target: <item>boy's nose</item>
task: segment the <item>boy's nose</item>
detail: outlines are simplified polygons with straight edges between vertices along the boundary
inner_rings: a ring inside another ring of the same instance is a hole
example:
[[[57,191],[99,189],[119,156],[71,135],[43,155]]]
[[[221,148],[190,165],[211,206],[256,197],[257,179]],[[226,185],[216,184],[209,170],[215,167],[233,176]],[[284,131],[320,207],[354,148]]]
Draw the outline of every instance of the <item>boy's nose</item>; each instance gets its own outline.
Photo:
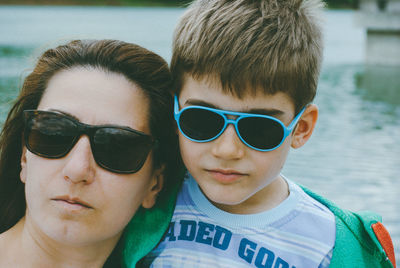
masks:
[[[213,143],[212,152],[215,157],[225,159],[231,160],[243,158],[244,154],[245,146],[240,139],[237,134],[235,128],[232,124],[229,124],[222,134],[218,138],[211,143]]]
[[[89,137],[83,134],[71,150],[67,155],[65,165],[63,168],[63,175],[65,179],[74,183],[80,183],[89,184],[93,182],[96,164],[94,160],[90,145]]]

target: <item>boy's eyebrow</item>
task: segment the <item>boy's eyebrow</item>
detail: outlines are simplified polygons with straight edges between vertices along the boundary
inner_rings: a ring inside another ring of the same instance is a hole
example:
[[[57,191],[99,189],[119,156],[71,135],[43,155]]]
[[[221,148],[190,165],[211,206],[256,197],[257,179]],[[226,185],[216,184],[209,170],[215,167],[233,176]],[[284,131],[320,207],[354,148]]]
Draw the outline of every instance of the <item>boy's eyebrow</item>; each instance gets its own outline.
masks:
[[[254,114],[258,114],[272,116],[279,116],[284,114],[284,112],[280,110],[276,109],[275,109],[274,109],[254,108],[256,109],[243,110],[235,111],[238,112]],[[192,99],[188,99],[185,103],[184,105],[191,105],[202,106],[217,109],[224,110],[219,107],[214,105],[214,104],[209,103],[202,100]]]

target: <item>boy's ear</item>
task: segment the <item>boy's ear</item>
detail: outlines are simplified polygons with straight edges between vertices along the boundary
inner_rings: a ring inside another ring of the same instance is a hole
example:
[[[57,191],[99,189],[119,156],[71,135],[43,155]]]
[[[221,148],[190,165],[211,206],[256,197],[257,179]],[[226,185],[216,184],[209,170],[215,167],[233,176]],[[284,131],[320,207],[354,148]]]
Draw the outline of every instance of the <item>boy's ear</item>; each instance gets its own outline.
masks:
[[[154,172],[153,176],[151,179],[150,187],[147,194],[142,202],[142,206],[147,209],[152,208],[156,202],[157,197],[160,191],[162,190],[164,182],[164,174],[165,166],[162,166]]]
[[[291,144],[292,148],[299,148],[305,144],[311,136],[315,127],[317,121],[318,115],[318,107],[314,104],[309,104],[297,124],[292,134],[292,140]]]
[[[26,161],[26,156],[27,148],[24,146],[23,145],[22,151],[20,163],[21,164],[20,179],[23,183],[26,183],[26,176],[27,172]]]

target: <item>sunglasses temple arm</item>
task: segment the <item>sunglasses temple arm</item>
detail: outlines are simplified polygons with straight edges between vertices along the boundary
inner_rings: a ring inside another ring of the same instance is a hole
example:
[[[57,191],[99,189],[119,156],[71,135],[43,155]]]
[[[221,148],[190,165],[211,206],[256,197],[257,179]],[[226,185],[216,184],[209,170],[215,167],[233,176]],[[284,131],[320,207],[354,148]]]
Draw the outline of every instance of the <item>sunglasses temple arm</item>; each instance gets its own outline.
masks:
[[[179,104],[178,100],[177,95],[174,95],[174,113],[176,116],[179,112]]]
[[[300,119],[306,108],[305,106],[297,115],[290,124],[287,128],[289,131],[290,133],[296,125]]]

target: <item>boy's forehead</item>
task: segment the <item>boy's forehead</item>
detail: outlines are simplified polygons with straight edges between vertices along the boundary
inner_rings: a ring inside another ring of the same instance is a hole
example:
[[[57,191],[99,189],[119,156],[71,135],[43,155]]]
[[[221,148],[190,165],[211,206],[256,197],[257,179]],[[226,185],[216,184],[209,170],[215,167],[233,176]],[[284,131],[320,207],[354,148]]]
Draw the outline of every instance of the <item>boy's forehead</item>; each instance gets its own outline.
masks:
[[[236,111],[265,110],[279,110],[288,113],[294,112],[294,103],[287,93],[279,92],[274,94],[266,93],[261,89],[244,89],[242,95],[238,96],[231,91],[224,89],[216,77],[203,77],[195,78],[189,75],[185,75],[179,96],[181,105],[197,105],[206,104],[213,107],[228,110]]]
[[[250,83],[246,86],[239,88],[233,88],[233,86],[227,85],[223,85],[220,80],[219,75],[209,74],[201,76],[194,76],[186,73],[183,77],[183,81],[182,85],[181,90],[188,86],[197,88],[198,89],[209,89],[237,99],[244,99],[250,97],[254,97],[264,95],[268,96],[272,96],[274,94],[266,93],[264,89],[260,87],[253,87]]]

